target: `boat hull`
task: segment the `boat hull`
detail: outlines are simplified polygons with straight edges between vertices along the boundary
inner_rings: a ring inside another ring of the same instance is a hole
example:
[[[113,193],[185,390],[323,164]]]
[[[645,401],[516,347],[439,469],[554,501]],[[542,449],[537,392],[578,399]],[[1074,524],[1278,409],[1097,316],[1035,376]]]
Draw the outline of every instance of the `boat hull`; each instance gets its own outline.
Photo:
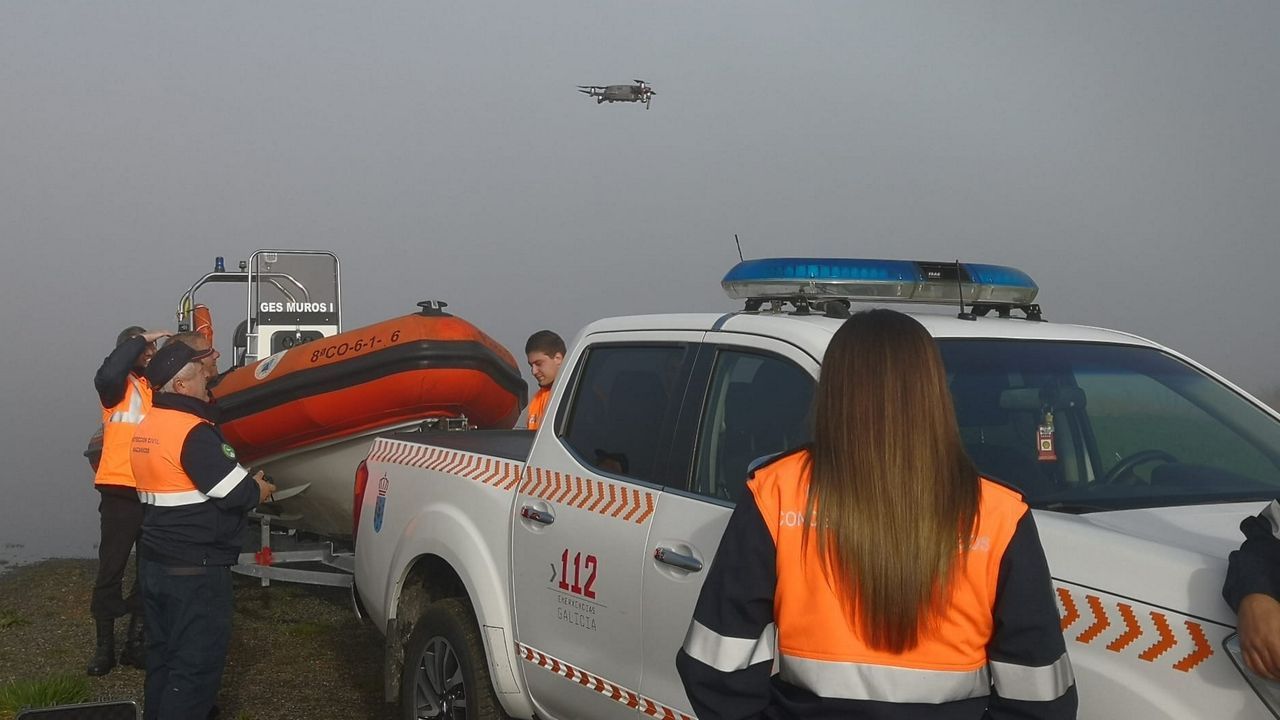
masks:
[[[293,497],[259,508],[263,514],[274,516],[273,523],[333,538],[346,538],[352,535],[352,508],[355,471],[359,463],[367,457],[370,446],[379,433],[396,429],[391,427],[365,434],[263,460],[255,466],[263,469],[281,491],[308,484],[306,490]]]
[[[227,374],[213,389],[223,432],[243,461],[251,463],[263,458],[432,417],[465,417],[477,428],[512,428],[525,403],[527,388],[510,353],[469,323],[454,316],[413,314],[299,345]]]
[[[409,315],[302,344],[228,373],[213,389],[223,432],[244,465],[264,469],[282,492],[309,483],[304,492],[263,509],[281,515],[280,524],[327,536],[350,536],[355,471],[377,433],[403,428],[433,417],[466,417],[470,426],[485,429],[512,428],[525,404],[527,388],[510,353],[466,321],[439,312]]]

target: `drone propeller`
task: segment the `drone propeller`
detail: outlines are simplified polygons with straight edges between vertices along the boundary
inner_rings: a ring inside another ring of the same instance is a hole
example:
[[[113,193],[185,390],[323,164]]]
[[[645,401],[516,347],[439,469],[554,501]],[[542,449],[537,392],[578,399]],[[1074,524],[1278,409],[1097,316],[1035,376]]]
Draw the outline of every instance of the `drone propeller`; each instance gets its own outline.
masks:
[[[633,83],[634,82],[641,85],[647,85],[646,81],[638,79],[633,79]]]

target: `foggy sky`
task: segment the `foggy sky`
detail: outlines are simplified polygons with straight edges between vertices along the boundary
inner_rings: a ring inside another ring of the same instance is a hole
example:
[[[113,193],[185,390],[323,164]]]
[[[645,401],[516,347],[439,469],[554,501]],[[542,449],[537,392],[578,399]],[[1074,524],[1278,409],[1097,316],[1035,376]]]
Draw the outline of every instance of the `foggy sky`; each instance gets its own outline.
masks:
[[[123,326],[170,327],[179,295],[222,254],[230,266],[261,246],[330,249],[342,258],[347,328],[412,311],[417,300],[439,299],[517,352],[530,331],[547,326],[569,337],[590,320],[618,313],[732,310],[717,281],[736,259],[735,231],[748,255],[813,255],[971,260],[1016,265],[1037,279],[1048,318],[1127,330],[1178,348],[1262,395],[1278,387],[1280,223],[1280,4],[1175,2],[1009,3],[647,3],[19,2],[0,0],[0,317],[3,321],[0,445],[4,451],[0,543],[28,543],[27,555],[89,554],[97,534],[96,493],[80,451],[100,418],[91,376]],[[654,106],[596,105],[573,86],[627,82],[634,77],[655,85]],[[241,299],[228,291],[209,297],[229,310]]]

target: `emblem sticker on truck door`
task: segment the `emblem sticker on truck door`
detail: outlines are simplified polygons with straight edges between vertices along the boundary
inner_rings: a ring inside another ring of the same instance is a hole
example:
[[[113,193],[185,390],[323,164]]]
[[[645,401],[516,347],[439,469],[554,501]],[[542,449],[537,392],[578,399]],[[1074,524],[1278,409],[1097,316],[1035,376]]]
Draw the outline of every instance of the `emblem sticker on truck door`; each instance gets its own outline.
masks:
[[[375,533],[380,532],[383,522],[385,509],[386,499],[389,487],[389,479],[385,473],[379,481],[378,491],[375,503],[375,508],[373,520],[373,526]]]
[[[595,586],[599,571],[599,561],[597,555],[565,548],[561,554],[558,563],[551,563],[551,574],[548,587],[557,594],[557,621],[591,631],[596,631],[597,610],[605,607],[597,598]]]

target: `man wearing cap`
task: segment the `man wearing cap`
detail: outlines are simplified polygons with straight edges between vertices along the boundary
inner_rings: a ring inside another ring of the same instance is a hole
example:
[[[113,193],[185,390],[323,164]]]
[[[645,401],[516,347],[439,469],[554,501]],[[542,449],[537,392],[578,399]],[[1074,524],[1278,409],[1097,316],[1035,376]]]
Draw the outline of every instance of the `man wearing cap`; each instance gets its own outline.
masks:
[[[106,675],[115,665],[114,624],[116,618],[131,613],[130,631],[121,662],[139,667],[144,665],[145,649],[135,642],[142,629],[142,614],[136,577],[133,589],[127,597],[123,595],[123,577],[130,555],[139,536],[143,513],[136,491],[130,463],[130,443],[137,425],[151,407],[152,391],[142,373],[156,350],[154,342],[170,333],[148,332],[139,326],[131,326],[120,333],[114,350],[105,358],[94,379],[102,408],[102,451],[95,473],[95,486],[100,495],[99,511],[100,517],[99,566],[90,608],[96,627],[95,649],[86,669],[90,676]]]
[[[202,353],[201,366],[207,378],[211,381],[218,376],[217,361],[220,357],[220,352],[215,349],[209,339],[203,334],[192,331],[176,333],[166,341],[165,345],[176,342],[181,342],[190,346],[199,353]]]
[[[151,410],[139,425],[132,441],[132,466],[139,496],[146,507],[140,547],[143,602],[146,615],[147,651],[144,716],[148,720],[208,718],[218,691],[230,638],[233,600],[230,567],[237,561],[246,514],[276,489],[259,472],[251,476],[213,421],[207,387],[208,375],[201,361],[213,354],[212,347],[201,352],[182,342],[171,342],[158,351],[147,369],[147,380],[158,390]]]

